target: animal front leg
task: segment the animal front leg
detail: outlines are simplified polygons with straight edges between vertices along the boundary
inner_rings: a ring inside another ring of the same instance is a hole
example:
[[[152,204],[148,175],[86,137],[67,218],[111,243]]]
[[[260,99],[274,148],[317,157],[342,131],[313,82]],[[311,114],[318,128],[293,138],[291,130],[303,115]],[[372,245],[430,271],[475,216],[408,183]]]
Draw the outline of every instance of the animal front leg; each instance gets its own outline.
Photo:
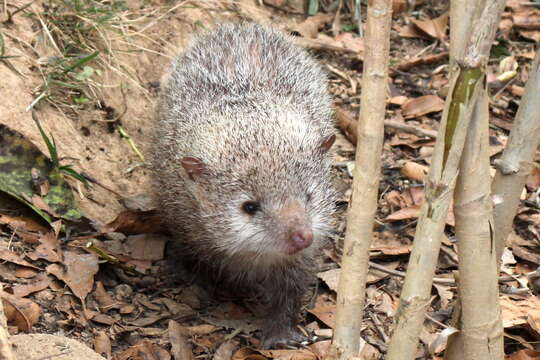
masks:
[[[302,335],[296,327],[302,305],[303,297],[306,291],[309,278],[305,273],[297,271],[293,271],[288,274],[276,274],[268,283],[266,289],[270,307],[270,311],[264,325],[262,347],[267,349],[292,345],[297,345],[302,342],[307,340],[306,336]]]

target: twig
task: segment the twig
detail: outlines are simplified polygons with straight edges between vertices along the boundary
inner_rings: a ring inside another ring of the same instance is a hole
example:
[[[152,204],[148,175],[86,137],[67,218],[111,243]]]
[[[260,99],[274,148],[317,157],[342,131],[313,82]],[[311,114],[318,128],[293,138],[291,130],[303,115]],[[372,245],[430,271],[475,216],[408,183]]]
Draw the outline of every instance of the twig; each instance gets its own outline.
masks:
[[[356,145],[358,136],[357,129],[357,121],[350,112],[347,111],[340,108],[335,109],[336,124],[342,132],[352,144]],[[437,131],[424,129],[414,126],[391,120],[384,120],[384,125],[387,127],[393,128],[422,137],[427,137],[431,139],[436,139],[437,135]]]
[[[385,126],[393,128],[422,137],[428,137],[432,139],[437,139],[437,131],[424,129],[410,125],[391,120],[385,120],[384,122]]]

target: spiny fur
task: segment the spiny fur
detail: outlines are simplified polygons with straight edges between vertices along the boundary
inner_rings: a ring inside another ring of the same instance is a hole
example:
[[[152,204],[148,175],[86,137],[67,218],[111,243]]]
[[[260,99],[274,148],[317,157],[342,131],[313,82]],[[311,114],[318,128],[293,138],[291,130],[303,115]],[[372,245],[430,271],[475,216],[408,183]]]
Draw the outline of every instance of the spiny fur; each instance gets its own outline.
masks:
[[[313,272],[313,259],[328,230],[333,211],[334,195],[330,174],[331,166],[329,153],[320,151],[321,144],[334,133],[331,117],[331,101],[327,91],[326,75],[320,66],[303,50],[293,45],[287,37],[276,30],[251,23],[221,25],[214,30],[198,36],[191,46],[173,62],[168,79],[162,88],[158,109],[158,130],[153,153],[152,165],[156,174],[163,211],[167,221],[190,257],[213,269],[214,275],[232,284],[256,288],[265,286],[271,304],[281,308],[285,322],[299,310],[300,299]],[[313,245],[294,256],[285,256],[276,239],[284,236],[284,224],[273,214],[292,199],[306,208],[314,236]],[[200,158],[207,166],[208,174],[193,181],[189,179],[179,161],[186,156]],[[260,201],[263,215],[250,217],[241,211],[242,203],[251,200]]]

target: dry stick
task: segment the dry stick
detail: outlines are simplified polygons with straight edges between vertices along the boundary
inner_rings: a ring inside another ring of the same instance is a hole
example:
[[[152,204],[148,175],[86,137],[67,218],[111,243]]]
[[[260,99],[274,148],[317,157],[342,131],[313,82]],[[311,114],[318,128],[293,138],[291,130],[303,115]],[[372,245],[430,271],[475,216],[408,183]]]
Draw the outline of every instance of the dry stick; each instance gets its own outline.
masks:
[[[390,42],[390,30],[392,10],[391,0],[370,0],[368,4],[367,35],[365,63],[363,77],[360,118],[358,124],[358,145],[356,149],[356,165],[354,173],[352,198],[348,214],[342,261],[342,267],[337,294],[337,308],[333,341],[327,359],[348,359],[359,354],[360,333],[365,296],[365,289],[368,271],[369,251],[372,240],[372,234],[377,204],[382,152],[384,135],[384,120],[386,100],[386,84],[388,73],[388,62]]]
[[[462,59],[457,59],[460,68],[452,72],[450,92],[445,105],[439,136],[436,143],[431,166],[426,185],[426,200],[422,207],[417,227],[412,251],[397,313],[396,324],[386,359],[391,360],[403,360],[414,359],[426,309],[429,304],[429,297],[431,290],[433,276],[436,268],[442,235],[459,168],[459,164],[469,123],[477,98],[483,91],[484,76],[483,72],[501,13],[504,7],[504,1],[490,1],[482,10],[482,15],[476,23]]]
[[[460,353],[455,359],[491,360],[504,358],[502,321],[498,299],[498,282],[497,259],[492,235],[493,217],[493,208],[490,190],[489,135],[489,112],[487,92],[485,88],[482,95],[478,100],[473,115],[461,161],[460,170],[455,193],[454,210],[456,221],[456,236],[458,240],[459,268],[460,275],[458,286],[461,308],[457,308],[461,314],[460,331],[457,336],[462,338],[458,343],[464,345],[458,349],[449,350],[449,353]]]
[[[513,221],[520,201],[520,195],[527,178],[533,168],[533,161],[540,139],[540,99],[538,95],[540,91],[540,48],[539,48],[531,68],[528,81],[505,149],[500,159],[495,161],[497,172],[493,181],[492,188],[494,206],[495,241],[497,254],[499,260],[505,245],[506,239],[512,228]]]
[[[356,145],[358,136],[357,131],[357,121],[350,112],[337,107],[335,109],[336,125],[353,145]],[[426,137],[436,139],[437,135],[437,132],[433,130],[424,129],[392,120],[384,120],[384,126],[397,129],[421,137]]]
[[[9,340],[9,336],[6,319],[3,306],[2,297],[3,291],[1,283],[0,286],[0,360],[16,360],[11,346]]]

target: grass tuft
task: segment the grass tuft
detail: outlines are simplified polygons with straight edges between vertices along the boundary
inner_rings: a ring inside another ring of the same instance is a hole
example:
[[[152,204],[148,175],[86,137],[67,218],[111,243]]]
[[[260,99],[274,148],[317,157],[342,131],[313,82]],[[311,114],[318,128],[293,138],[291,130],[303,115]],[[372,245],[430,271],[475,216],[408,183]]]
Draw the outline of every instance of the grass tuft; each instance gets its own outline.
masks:
[[[105,34],[114,31],[114,26],[121,22],[121,13],[126,10],[124,1],[85,0],[49,0],[43,3],[43,11],[29,14],[39,20],[45,37],[50,43],[56,54],[39,60],[43,82],[37,91],[37,96],[27,109],[29,110],[42,100],[47,100],[56,106],[76,108],[89,104],[98,105],[99,84],[94,81],[94,76],[100,74],[99,58],[100,54],[110,54],[112,50]]]

